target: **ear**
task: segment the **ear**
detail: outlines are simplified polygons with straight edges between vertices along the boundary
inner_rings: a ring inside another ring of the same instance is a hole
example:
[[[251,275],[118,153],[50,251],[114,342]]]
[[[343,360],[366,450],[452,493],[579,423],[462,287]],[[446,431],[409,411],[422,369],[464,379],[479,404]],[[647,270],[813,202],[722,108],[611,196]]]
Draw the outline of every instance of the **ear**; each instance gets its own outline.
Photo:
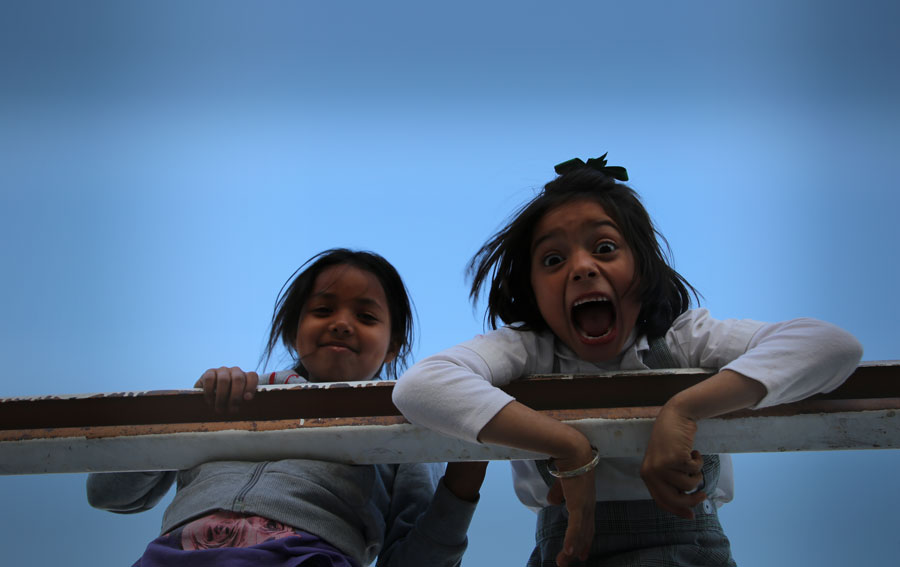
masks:
[[[399,347],[396,342],[397,341],[392,341],[389,345],[389,347],[385,357],[382,364],[388,364],[393,361],[396,357],[399,351]]]

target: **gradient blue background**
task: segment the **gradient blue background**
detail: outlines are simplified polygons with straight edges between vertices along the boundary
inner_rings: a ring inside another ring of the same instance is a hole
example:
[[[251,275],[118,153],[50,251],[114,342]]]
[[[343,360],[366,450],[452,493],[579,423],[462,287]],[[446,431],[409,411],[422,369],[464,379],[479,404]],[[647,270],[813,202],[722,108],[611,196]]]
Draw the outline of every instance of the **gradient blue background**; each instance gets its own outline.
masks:
[[[702,293],[714,316],[778,320],[804,315],[830,320],[854,333],[864,344],[866,360],[898,359],[897,157],[900,146],[899,8],[890,1],[629,2],[458,2],[443,6],[414,2],[84,2],[3,0],[0,6],[0,348],[3,376],[0,396],[190,387],[204,369],[222,364],[256,367],[277,290],[299,264],[322,249],[339,245],[374,249],[396,264],[412,292],[420,319],[417,359],[482,331],[481,309],[469,306],[462,269],[469,258],[510,212],[552,177],[553,163],[610,152],[610,163],[624,165],[675,253],[676,266]],[[737,496],[720,514],[741,566],[885,565],[897,562],[900,451],[736,455]],[[130,565],[157,531],[164,506],[137,516],[117,516],[88,507],[80,475],[0,477],[0,542],[7,565]],[[468,566],[523,565],[533,543],[533,515],[514,500],[507,463],[492,463],[470,536]]]

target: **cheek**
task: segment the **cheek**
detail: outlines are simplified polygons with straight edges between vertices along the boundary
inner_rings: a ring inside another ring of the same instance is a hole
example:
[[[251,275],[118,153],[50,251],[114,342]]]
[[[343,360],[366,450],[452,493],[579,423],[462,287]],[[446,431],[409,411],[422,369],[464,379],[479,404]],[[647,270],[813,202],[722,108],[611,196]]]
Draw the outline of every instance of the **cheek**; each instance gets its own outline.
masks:
[[[548,290],[550,286],[546,278],[540,276],[532,275],[530,282],[531,284],[531,295],[542,316],[546,317],[545,311],[549,304],[548,296],[552,295],[552,291]]]
[[[391,338],[389,332],[382,329],[376,329],[366,328],[365,332],[365,355],[367,359],[382,361],[387,355],[390,345]]]
[[[300,353],[302,345],[314,340],[315,336],[315,326],[313,320],[306,318],[302,318],[298,321],[295,339],[293,342],[295,350]]]
[[[626,335],[630,334],[637,326],[642,308],[642,304],[637,297],[637,293],[634,293],[623,303],[621,317],[622,317],[623,329]]]
[[[387,356],[388,358],[392,343],[390,334],[385,334],[387,335],[382,336],[379,345],[379,360],[383,362]]]

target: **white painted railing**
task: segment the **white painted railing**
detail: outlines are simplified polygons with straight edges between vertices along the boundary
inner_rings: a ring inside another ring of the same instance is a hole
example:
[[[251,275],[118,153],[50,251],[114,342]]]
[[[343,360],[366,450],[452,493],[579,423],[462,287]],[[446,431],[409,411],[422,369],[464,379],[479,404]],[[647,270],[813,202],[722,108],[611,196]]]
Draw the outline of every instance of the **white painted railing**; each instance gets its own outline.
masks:
[[[183,469],[208,461],[225,459],[268,460],[298,457],[354,463],[411,462],[534,458],[540,455],[502,447],[465,443],[407,423],[390,402],[391,381],[300,385],[260,390],[253,403],[234,416],[220,416],[207,406],[198,390],[60,396],[0,399],[0,475],[103,471]],[[801,402],[753,412],[743,411],[700,422],[695,447],[703,453],[727,453],[885,448],[900,448],[900,361],[864,363],[839,390]],[[520,401],[583,430],[604,456],[641,456],[659,406],[674,393],[709,376],[709,371],[694,369],[581,376],[538,376],[519,381],[506,388]]]

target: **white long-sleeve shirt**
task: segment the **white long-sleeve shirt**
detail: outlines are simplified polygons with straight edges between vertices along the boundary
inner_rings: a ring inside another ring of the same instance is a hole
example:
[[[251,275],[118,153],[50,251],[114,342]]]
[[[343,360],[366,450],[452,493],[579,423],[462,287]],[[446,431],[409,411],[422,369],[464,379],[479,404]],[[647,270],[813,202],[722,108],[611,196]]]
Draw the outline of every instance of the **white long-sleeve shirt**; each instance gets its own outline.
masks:
[[[592,363],[580,359],[548,331],[537,333],[505,327],[473,339],[420,361],[403,375],[393,390],[394,403],[410,421],[451,436],[475,442],[482,429],[513,397],[498,388],[524,376],[557,372],[570,374],[649,369],[642,361],[650,348],[646,337],[632,337],[617,359],[601,363]],[[754,409],[798,401],[817,393],[831,391],[842,383],[859,364],[863,348],[852,335],[831,324],[812,319],[799,319],[770,324],[749,320],[716,320],[704,309],[689,310],[677,318],[666,333],[665,340],[679,367],[698,367],[718,370],[729,369],[761,382],[768,392]],[[641,458],[604,458],[595,470],[597,501],[650,499],[650,495],[639,476]],[[512,462],[514,482],[517,495],[526,506],[536,510],[547,505],[547,487],[532,461]],[[733,498],[733,477],[730,457],[723,455],[718,487],[709,497],[719,505]]]

